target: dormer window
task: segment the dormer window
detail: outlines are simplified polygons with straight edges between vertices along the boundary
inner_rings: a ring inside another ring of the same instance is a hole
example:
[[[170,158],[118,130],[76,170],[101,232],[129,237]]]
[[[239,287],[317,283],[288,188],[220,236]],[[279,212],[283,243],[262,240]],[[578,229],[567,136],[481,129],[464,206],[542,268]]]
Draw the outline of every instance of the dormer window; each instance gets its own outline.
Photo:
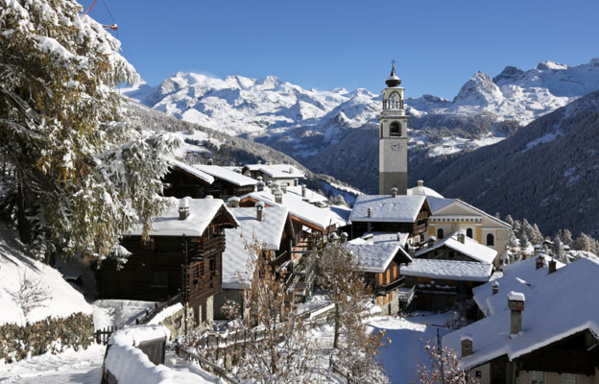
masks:
[[[390,125],[390,136],[401,136],[401,124],[400,124],[397,122],[392,122]]]

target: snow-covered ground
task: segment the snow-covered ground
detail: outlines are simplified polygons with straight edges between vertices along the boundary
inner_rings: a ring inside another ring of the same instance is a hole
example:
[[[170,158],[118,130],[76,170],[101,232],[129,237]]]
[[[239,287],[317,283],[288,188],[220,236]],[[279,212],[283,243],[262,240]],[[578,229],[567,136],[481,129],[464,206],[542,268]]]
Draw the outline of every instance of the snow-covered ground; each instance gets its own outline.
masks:
[[[446,323],[453,318],[453,311],[442,313],[423,313],[408,317],[379,317],[371,319],[368,323],[376,330],[386,330],[386,336],[392,342],[380,350],[380,358],[392,383],[412,383],[417,377],[417,368],[419,363],[426,365],[429,361],[429,355],[425,349],[425,341],[430,340],[432,345],[437,346],[437,329],[441,338],[452,330],[445,327]]]

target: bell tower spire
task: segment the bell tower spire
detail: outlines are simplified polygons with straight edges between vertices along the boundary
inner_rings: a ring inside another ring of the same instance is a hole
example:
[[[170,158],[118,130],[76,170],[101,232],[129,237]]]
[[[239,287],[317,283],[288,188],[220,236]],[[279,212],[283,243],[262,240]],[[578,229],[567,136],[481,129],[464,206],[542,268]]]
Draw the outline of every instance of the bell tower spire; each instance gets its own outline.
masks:
[[[407,173],[408,167],[407,158],[407,122],[409,117],[404,108],[404,88],[400,86],[401,80],[397,75],[395,71],[395,61],[393,59],[391,73],[385,82],[387,86],[382,92],[383,109],[379,119],[380,124],[379,147],[379,194],[391,194],[391,188],[397,188],[399,194],[407,194]]]

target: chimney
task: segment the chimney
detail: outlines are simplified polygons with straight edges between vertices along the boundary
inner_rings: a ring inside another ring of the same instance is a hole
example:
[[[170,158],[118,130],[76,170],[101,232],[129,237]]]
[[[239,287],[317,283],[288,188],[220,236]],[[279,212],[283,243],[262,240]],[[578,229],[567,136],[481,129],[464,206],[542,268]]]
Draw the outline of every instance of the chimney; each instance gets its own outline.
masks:
[[[553,258],[548,264],[549,264],[548,268],[549,274],[556,272],[557,263],[556,262]]]
[[[537,270],[541,268],[543,268],[544,264],[544,259],[542,255],[540,255],[536,257],[535,262],[535,269]]]
[[[499,287],[499,283],[496,281],[494,281],[492,285],[492,294],[495,295],[498,293]]]
[[[428,248],[432,248],[435,245],[436,241],[436,237],[434,236],[429,236],[428,240],[427,241],[427,246]]]
[[[239,206],[240,201],[239,197],[233,196],[227,200],[227,205],[230,207],[234,208],[238,208]]]
[[[257,178],[258,182],[256,185],[256,190],[259,192],[264,191],[265,185],[265,183],[261,180],[263,180],[262,176],[258,176]]]
[[[396,239],[398,242],[401,241],[401,233],[399,232],[397,232],[396,237]]]
[[[418,180],[417,182],[417,186],[419,187],[423,187],[424,185],[424,181],[422,180]]]
[[[207,161],[208,166],[209,165],[213,165],[214,161],[214,160],[213,158],[209,158]]]
[[[256,217],[257,221],[263,221],[264,217],[264,213],[263,212],[265,203],[260,201],[256,205]]]
[[[341,239],[341,243],[343,243],[347,242],[348,236],[349,235],[345,232],[342,232],[340,238]]]
[[[294,180],[294,186],[298,186],[299,184],[299,180],[300,179],[296,178]]]
[[[466,334],[461,337],[461,357],[463,358],[472,354],[473,352],[473,339],[471,335],[470,334]]]
[[[180,200],[179,207],[178,212],[179,210],[179,220],[184,220],[188,217],[190,213],[190,209],[189,202],[190,198],[186,197]]]
[[[510,336],[514,336],[518,334],[522,331],[522,312],[524,309],[525,295],[519,292],[511,291],[508,295],[508,307],[511,311],[510,332]]]
[[[394,188],[391,188],[391,193],[392,197],[397,197],[398,189],[396,187],[392,187]]]
[[[282,191],[285,195],[287,192],[287,185],[286,183],[282,183],[281,188]]]
[[[294,171],[293,167],[290,167],[289,169],[289,173],[292,174],[294,173]]]
[[[500,212],[496,212],[495,215],[495,217],[499,220],[501,220],[501,217]]]
[[[464,232],[462,231],[458,231],[457,234],[457,239],[460,243],[465,244],[465,237],[466,237]]]
[[[367,209],[367,217],[370,217],[368,218],[372,217],[372,209],[373,208],[369,207]]]
[[[332,243],[337,243],[339,239],[339,237],[336,232],[331,232],[333,233],[329,234],[329,242]]]
[[[305,198],[306,196],[306,186],[304,183],[301,187],[301,194],[302,198]]]
[[[273,193],[275,198],[275,203],[280,204],[282,204],[283,196],[282,197],[283,193],[280,189],[276,188]]]

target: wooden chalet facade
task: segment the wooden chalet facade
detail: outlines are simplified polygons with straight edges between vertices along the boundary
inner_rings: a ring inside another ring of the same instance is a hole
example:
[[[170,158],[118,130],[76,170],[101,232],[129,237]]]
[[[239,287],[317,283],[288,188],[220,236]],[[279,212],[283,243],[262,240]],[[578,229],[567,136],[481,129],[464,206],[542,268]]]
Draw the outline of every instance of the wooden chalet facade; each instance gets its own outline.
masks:
[[[344,250],[350,252],[356,257],[360,270],[364,272],[365,280],[372,292],[374,303],[378,305],[384,314],[392,315],[398,313],[404,305],[401,290],[405,284],[405,278],[401,273],[401,268],[411,261],[409,254],[404,250],[406,235],[400,236],[396,234],[378,233],[374,235],[370,234],[364,237],[343,244]]]
[[[274,270],[281,270],[285,272],[278,277],[288,285],[292,284],[294,267],[292,260],[292,254],[294,234],[292,224],[288,210],[282,206],[264,207],[260,204],[256,207],[228,207],[240,225],[236,228],[226,229],[227,248],[223,254],[223,281],[222,292],[215,297],[215,315],[217,319],[225,320],[227,315],[219,311],[228,299],[239,304],[243,312],[247,314],[244,305],[244,286],[238,279],[253,276],[254,271],[247,270],[251,263],[249,246],[257,245],[261,248],[262,256]]]
[[[432,213],[429,205],[424,196],[398,196],[376,195],[367,195],[365,196],[359,196],[355,203],[350,219],[351,225],[351,238],[361,237],[364,233],[371,232],[408,233],[411,245],[423,244],[428,228],[428,220]]]
[[[106,298],[157,301],[162,301],[181,293],[183,302],[193,309],[194,322],[196,326],[205,321],[211,321],[213,317],[212,298],[221,290],[222,254],[225,249],[225,239],[224,228],[237,227],[237,222],[222,202],[218,200],[190,200],[191,212],[188,218],[180,220],[176,209],[172,209],[164,216],[157,219],[148,239],[142,239],[141,234],[134,231],[129,235],[124,237],[121,243],[131,254],[123,268],[117,271],[114,263],[107,260],[97,272],[97,281],[99,297]],[[169,224],[174,224],[175,228],[169,228]]]
[[[211,185],[216,181],[213,177],[198,170],[192,166],[176,160],[172,160],[173,166],[163,178],[164,187],[163,196],[181,198],[187,197],[196,198],[203,198],[208,195],[213,188]]]

